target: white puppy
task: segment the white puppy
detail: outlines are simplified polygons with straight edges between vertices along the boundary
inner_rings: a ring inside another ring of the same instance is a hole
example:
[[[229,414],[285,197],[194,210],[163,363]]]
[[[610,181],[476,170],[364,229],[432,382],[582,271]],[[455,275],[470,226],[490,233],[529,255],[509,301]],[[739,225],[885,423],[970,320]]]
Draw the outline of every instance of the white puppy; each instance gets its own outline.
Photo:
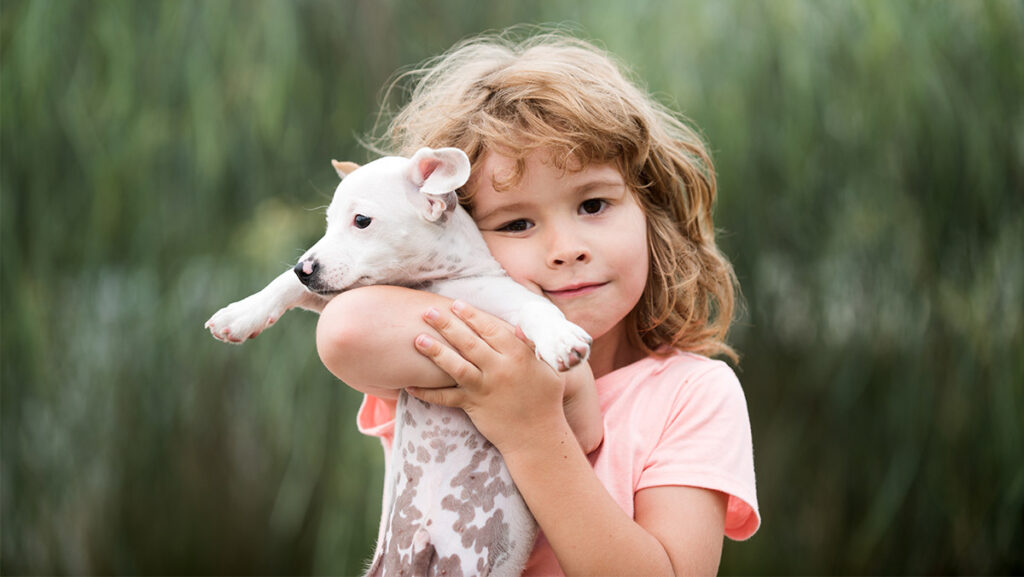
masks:
[[[220,309],[205,325],[215,338],[238,344],[262,332],[290,308],[299,307],[319,312],[330,298],[345,290],[367,285],[386,284],[419,288],[468,302],[517,326],[534,345],[537,356],[558,371],[570,368],[587,359],[591,338],[568,320],[551,302],[514,282],[493,258],[471,217],[458,203],[456,190],[468,181],[471,165],[462,150],[421,148],[412,158],[384,157],[362,166],[332,161],[341,179],[328,210],[326,235],[305,253],[294,269],[284,272],[258,293]],[[421,403],[402,392],[396,411],[396,431],[387,473],[378,545],[369,574],[391,576],[411,567],[412,573],[518,575],[532,548],[536,526],[504,466],[499,453],[478,433],[464,412]]]

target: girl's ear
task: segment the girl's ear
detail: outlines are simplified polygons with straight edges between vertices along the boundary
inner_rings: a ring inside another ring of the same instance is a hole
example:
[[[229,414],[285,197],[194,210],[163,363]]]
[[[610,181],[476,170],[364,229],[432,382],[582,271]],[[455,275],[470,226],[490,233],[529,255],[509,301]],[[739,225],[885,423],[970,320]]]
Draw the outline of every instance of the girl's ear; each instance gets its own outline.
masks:
[[[455,209],[457,202],[456,190],[468,181],[470,173],[470,164],[467,156],[462,150],[455,148],[444,148],[435,150],[430,148],[421,148],[410,160],[408,177],[416,186],[422,197],[415,204],[421,208],[422,215],[429,221],[436,221]]]
[[[351,162],[343,162],[331,159],[332,164],[339,177],[343,179],[360,167],[358,164]]]

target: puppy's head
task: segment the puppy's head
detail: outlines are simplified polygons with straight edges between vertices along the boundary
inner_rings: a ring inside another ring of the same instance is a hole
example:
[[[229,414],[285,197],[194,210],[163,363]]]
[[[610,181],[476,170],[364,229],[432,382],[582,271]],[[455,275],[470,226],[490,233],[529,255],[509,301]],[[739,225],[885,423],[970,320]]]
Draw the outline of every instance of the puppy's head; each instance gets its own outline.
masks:
[[[459,210],[456,190],[469,179],[470,163],[464,152],[454,148],[431,149],[423,147],[412,158],[384,157],[360,167],[352,163],[331,161],[342,180],[327,211],[327,229],[324,237],[306,252],[295,267],[296,274],[309,289],[322,294],[331,294],[352,288],[376,284],[408,284],[417,280],[418,262],[438,244],[444,228],[454,211]]]

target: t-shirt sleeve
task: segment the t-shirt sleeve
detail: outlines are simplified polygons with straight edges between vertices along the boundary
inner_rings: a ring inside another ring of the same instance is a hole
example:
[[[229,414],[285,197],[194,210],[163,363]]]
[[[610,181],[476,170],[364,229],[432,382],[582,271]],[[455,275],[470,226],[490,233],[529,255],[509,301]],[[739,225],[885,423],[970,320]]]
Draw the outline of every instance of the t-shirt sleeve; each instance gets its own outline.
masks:
[[[370,395],[365,395],[362,403],[357,414],[357,428],[364,435],[379,437],[386,448],[390,448],[394,435],[395,418],[397,401],[392,399],[384,399]]]
[[[745,540],[755,533],[760,524],[756,495],[751,428],[744,394],[737,378],[727,364],[716,362],[711,369],[682,383],[672,403],[664,433],[647,460],[636,490],[658,486],[692,486],[719,491],[729,495],[725,528],[726,536],[734,540]]]

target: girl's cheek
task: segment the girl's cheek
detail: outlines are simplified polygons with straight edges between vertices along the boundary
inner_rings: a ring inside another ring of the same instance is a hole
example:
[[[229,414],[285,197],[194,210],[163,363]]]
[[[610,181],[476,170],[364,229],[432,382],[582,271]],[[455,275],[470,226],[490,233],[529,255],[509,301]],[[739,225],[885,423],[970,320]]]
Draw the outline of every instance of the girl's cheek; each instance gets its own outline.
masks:
[[[504,255],[505,257],[504,242],[501,238],[491,234],[484,233],[483,236],[490,252],[503,267],[506,267]]]
[[[488,247],[491,253],[507,272],[511,276],[518,282],[522,282],[519,277],[526,275],[527,271],[523,270],[524,250],[517,250],[507,242],[509,240],[499,238],[488,241]]]
[[[534,279],[530,273],[515,265],[498,259],[502,266],[512,279],[532,292],[539,295],[543,296],[543,292],[541,288]]]
[[[491,253],[498,262],[513,280],[539,295],[543,296],[543,292],[537,282],[536,272],[539,267],[543,267],[543,256],[539,255],[525,242],[521,239],[511,239],[504,237],[494,236],[489,238],[485,234],[485,240]]]

